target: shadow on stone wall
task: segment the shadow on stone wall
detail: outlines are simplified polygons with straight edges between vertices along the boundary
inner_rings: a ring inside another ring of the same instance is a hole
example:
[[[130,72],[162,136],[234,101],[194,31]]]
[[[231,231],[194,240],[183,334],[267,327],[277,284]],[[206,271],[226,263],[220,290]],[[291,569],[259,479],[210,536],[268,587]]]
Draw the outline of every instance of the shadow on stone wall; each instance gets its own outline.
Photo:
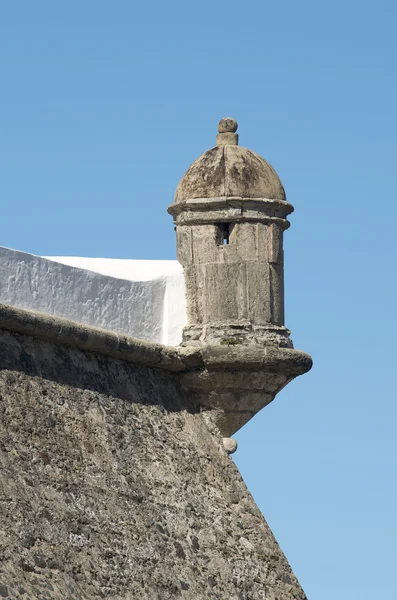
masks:
[[[160,370],[69,347],[58,346],[36,338],[2,330],[0,334],[0,369],[7,369],[24,373],[29,376],[38,377],[84,390],[89,390],[131,402],[162,405],[168,411],[186,410],[193,413],[197,412],[197,407],[182,400],[177,375]]]

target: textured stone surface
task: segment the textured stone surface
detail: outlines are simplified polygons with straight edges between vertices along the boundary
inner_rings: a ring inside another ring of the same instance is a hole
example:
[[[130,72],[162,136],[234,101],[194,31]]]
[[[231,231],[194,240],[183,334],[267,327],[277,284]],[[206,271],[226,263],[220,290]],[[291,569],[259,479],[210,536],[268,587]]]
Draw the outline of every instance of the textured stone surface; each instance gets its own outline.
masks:
[[[237,441],[230,437],[224,437],[222,440],[223,446],[225,450],[228,454],[232,454],[236,451],[238,446]]]
[[[216,137],[216,146],[222,146],[237,145],[238,143],[238,134],[230,132],[226,132],[224,133],[219,133]]]
[[[185,267],[185,277],[187,292],[187,316],[189,324],[200,323],[210,324],[218,322],[237,321],[259,325],[269,323],[284,325],[283,268],[282,236],[276,224],[269,227],[259,223],[238,222],[229,227],[228,244],[223,244],[220,226],[210,225],[178,226],[178,255]]]
[[[220,134],[227,133],[234,133],[237,131],[238,127],[236,120],[230,117],[225,117],[220,120],[218,124],[218,131]]]
[[[236,145],[215,146],[203,154],[191,165],[178,185],[175,195],[175,202],[179,203],[188,199],[221,197],[264,198],[286,200],[285,191],[277,174],[270,164],[253,151]]]
[[[51,600],[96,598],[165,600],[179,597],[193,600],[304,600],[305,596],[267,525],[246,488],[234,464],[223,448],[221,437],[194,408],[179,388],[177,375],[112,359],[71,348],[65,348],[19,334],[1,332],[0,355],[0,592],[2,597]]]
[[[74,320],[78,322],[133,336],[142,339],[172,345],[180,344],[186,319],[184,275],[178,261],[143,261],[90,259],[58,257],[59,262],[30,254],[0,247],[0,302]],[[147,263],[143,268],[141,263]]]
[[[58,345],[69,346],[92,352],[99,352],[106,356],[148,366],[161,368],[172,371],[179,371],[189,369],[193,367],[200,368],[202,363],[202,356],[192,349],[179,349],[122,335],[102,329],[95,328],[72,321],[6,305],[0,304],[0,328],[54,342]]]

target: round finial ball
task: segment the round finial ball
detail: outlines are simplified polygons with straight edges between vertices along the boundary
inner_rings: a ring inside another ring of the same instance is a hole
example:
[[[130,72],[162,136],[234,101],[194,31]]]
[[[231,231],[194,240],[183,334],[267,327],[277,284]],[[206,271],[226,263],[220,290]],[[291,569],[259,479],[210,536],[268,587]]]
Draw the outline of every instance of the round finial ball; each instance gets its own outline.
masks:
[[[234,453],[237,449],[237,441],[230,437],[223,437],[222,440],[223,446],[225,450],[228,454],[230,454]]]
[[[237,130],[238,126],[237,122],[233,118],[227,117],[220,120],[218,126],[218,132],[221,133],[235,133]]]

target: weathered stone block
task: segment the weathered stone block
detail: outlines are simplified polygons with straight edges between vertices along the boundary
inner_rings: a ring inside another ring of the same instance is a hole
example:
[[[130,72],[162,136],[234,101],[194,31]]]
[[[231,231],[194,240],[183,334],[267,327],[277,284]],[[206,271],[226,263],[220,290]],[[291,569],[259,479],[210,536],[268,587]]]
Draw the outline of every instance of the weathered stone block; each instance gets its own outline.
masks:
[[[192,248],[193,262],[196,264],[214,263],[219,261],[219,228],[215,225],[196,225],[191,227],[192,233]]]
[[[280,325],[284,325],[284,282],[283,269],[282,265],[276,264],[270,264],[270,277],[271,299],[271,322]]]
[[[176,229],[177,253],[177,258],[180,263],[185,267],[189,266],[193,262],[192,241],[192,228],[189,226],[179,225]]]
[[[247,313],[246,298],[246,272],[244,264],[212,264],[210,265],[205,265],[203,270],[205,276],[203,294],[203,302],[205,306],[205,322],[235,320],[240,318],[244,318]]]
[[[279,226],[275,224],[271,224],[268,228],[267,234],[268,240],[268,252],[269,262],[274,264],[283,265],[283,239],[282,232]]]
[[[258,262],[269,263],[269,252],[268,235],[269,225],[262,225],[262,226],[258,224],[257,233],[257,258]]]
[[[247,223],[241,222],[235,224],[234,229],[235,233],[233,243],[235,243],[236,247],[237,260],[242,262],[253,261],[257,260],[257,235],[258,227],[266,227],[263,225],[259,225],[255,223]]]
[[[187,321],[189,323],[201,323],[203,315],[202,308],[202,293],[199,293],[199,287],[201,282],[198,279],[197,275],[198,267],[194,265],[184,267],[184,269],[186,292],[186,299]]]
[[[268,263],[254,262],[246,263],[246,268],[247,274],[246,278],[247,284],[248,310],[247,318],[253,323],[258,324],[263,324],[271,321],[272,316],[271,307],[270,280],[269,267]]]

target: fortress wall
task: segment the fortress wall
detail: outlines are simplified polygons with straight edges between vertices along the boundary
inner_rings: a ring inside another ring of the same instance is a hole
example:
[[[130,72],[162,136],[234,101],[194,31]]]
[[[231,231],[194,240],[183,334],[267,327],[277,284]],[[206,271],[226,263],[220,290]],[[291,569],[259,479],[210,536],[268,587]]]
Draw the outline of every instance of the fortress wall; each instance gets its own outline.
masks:
[[[217,431],[211,431],[179,386],[177,374],[59,345],[33,337],[2,330],[0,336],[0,593],[3,598],[45,599],[49,600],[109,598],[115,600],[163,600],[178,598],[194,600],[304,600],[305,596],[263,517],[253,501],[232,460],[223,450]]]

